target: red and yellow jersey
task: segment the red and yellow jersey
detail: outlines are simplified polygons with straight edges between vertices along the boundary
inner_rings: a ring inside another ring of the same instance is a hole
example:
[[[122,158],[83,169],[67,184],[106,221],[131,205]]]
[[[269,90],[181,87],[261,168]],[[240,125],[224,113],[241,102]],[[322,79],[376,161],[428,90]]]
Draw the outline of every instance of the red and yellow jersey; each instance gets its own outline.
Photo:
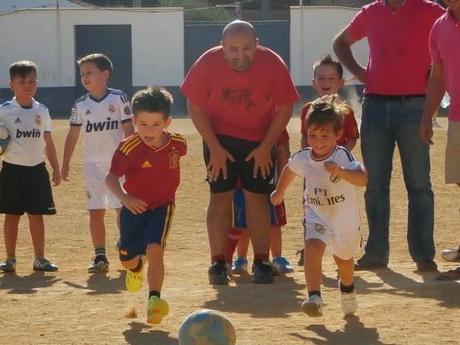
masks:
[[[148,209],[154,209],[174,202],[175,194],[180,182],[180,158],[186,154],[187,148],[185,139],[182,135],[165,132],[168,137],[167,143],[159,148],[155,149],[145,144],[137,133],[127,138],[121,142],[113,157],[110,172],[113,175],[119,177],[125,176],[126,180],[123,186],[128,194],[144,201],[148,204]]]

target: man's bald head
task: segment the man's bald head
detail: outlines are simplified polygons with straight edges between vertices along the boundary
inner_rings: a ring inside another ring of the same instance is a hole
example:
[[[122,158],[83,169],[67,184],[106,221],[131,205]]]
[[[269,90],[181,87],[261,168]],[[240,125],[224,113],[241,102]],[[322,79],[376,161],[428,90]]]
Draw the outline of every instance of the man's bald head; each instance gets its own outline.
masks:
[[[225,26],[222,33],[222,41],[224,41],[226,37],[230,34],[246,34],[250,35],[254,38],[256,38],[256,33],[254,28],[253,25],[246,21],[238,20],[234,20]]]

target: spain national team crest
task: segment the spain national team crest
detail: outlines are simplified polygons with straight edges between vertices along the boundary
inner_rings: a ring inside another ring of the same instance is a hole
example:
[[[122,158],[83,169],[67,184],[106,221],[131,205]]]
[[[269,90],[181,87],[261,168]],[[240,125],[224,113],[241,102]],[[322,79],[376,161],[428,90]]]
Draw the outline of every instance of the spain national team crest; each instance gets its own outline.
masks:
[[[179,160],[180,156],[178,151],[173,151],[171,152],[170,152],[168,156],[169,156],[169,168],[173,169],[177,169],[179,166]]]
[[[112,104],[110,104],[109,107],[109,111],[110,113],[114,113],[116,110],[115,106]]]

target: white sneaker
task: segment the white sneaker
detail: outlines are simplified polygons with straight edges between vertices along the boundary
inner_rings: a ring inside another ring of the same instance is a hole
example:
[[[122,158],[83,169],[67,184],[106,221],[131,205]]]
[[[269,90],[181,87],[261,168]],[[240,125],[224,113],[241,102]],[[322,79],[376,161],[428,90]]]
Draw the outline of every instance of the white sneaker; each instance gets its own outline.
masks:
[[[355,289],[353,292],[349,293],[344,293],[340,291],[341,282],[339,278],[338,283],[338,287],[340,292],[341,306],[342,311],[345,315],[349,315],[355,313],[357,309],[357,302]]]
[[[460,248],[452,248],[450,249],[446,249],[442,250],[441,255],[444,260],[450,262],[459,261],[460,259]]]
[[[323,302],[321,297],[316,295],[312,295],[312,296],[307,298],[301,305],[302,311],[306,314],[311,317],[318,317],[322,316],[322,304]]]
[[[354,314],[356,312],[357,308],[357,303],[356,294],[354,290],[353,292],[349,293],[345,293],[341,292],[341,306],[342,312],[346,315]]]

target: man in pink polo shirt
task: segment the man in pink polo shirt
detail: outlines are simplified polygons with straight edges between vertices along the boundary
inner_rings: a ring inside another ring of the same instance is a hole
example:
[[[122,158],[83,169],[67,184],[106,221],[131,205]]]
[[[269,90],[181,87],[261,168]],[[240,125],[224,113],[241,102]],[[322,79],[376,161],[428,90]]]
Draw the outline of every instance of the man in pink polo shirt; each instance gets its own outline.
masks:
[[[433,133],[431,121],[446,90],[451,100],[448,116],[448,126],[445,169],[445,183],[454,183],[460,186],[460,140],[460,69],[459,65],[460,57],[460,0],[443,0],[449,9],[442,17],[437,20],[432,29],[430,36],[430,50],[432,62],[432,67],[428,84],[427,95],[420,130],[421,137],[428,144],[432,144],[431,140]],[[443,280],[455,280],[460,279],[460,267],[441,273],[437,278]],[[443,257],[449,261],[458,261],[460,257],[459,248],[443,251]]]
[[[427,0],[379,0],[362,7],[346,28],[335,37],[333,44],[335,53],[347,69],[365,84],[362,114],[361,137],[361,148],[364,162],[369,174],[365,197],[366,209],[369,227],[369,233],[364,256],[356,263],[356,269],[373,269],[386,267],[389,259],[389,226],[390,204],[389,191],[395,143],[399,149],[409,202],[408,209],[408,241],[410,254],[417,266],[417,271],[434,271],[438,268],[434,260],[435,251],[433,238],[434,212],[434,196],[431,188],[429,146],[420,139],[418,131],[422,113],[430,64],[428,44],[429,33],[433,24],[445,12],[440,5]],[[365,37],[368,39],[370,53],[367,68],[359,64],[353,56],[351,45]]]
[[[259,45],[253,26],[247,22],[238,20],[230,23],[223,29],[221,45],[210,49],[199,58],[190,69],[181,87],[182,92],[187,96],[189,113],[204,142],[204,156],[207,169],[207,177],[210,187],[210,200],[208,208],[207,223],[212,263],[208,271],[210,284],[228,284],[229,279],[225,262],[225,255],[227,236],[232,224],[232,209],[233,193],[238,180],[241,182],[246,202],[246,214],[247,226],[253,244],[254,258],[252,281],[256,283],[271,283],[273,279],[272,269],[268,261],[270,220],[267,196],[273,189],[274,177],[273,150],[277,140],[286,127],[293,110],[293,105],[299,97],[286,66],[280,57],[269,49]]]

